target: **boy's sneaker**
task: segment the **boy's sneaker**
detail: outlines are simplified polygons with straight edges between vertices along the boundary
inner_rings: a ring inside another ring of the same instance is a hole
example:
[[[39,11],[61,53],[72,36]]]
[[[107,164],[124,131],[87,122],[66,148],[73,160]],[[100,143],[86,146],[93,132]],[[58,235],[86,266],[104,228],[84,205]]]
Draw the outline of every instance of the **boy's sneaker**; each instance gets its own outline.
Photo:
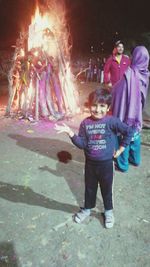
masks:
[[[113,210],[105,210],[105,214],[104,212],[105,218],[105,227],[108,229],[113,227],[114,223],[114,219]]]
[[[91,211],[89,210],[91,209],[80,208],[79,212],[77,212],[74,216],[74,221],[77,223],[81,223],[89,216],[90,216]]]

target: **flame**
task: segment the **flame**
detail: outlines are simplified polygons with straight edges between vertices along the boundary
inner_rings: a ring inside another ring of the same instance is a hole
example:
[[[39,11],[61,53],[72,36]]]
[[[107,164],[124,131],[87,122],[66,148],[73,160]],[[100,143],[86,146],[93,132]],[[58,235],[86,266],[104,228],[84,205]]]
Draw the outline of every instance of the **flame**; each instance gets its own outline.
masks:
[[[65,105],[67,111],[75,113],[79,110],[76,99],[77,99],[77,90],[73,82],[73,76],[71,72],[70,63],[70,48],[68,44],[68,35],[69,35],[67,31],[65,17],[65,13],[61,5],[55,5],[55,7],[51,13],[45,13],[44,15],[40,14],[39,7],[36,8],[35,16],[32,18],[32,22],[30,28],[34,30],[35,34],[32,35],[31,42],[29,47],[36,47],[41,46],[48,54],[54,58],[59,61],[59,65],[60,69],[59,73],[59,77],[62,87],[62,93]]]
[[[25,52],[24,49],[20,49],[20,57],[24,57],[25,56]]]
[[[30,80],[30,83],[28,88],[27,97],[27,103],[30,104],[32,97],[33,99],[34,92],[34,88],[32,82],[32,80]]]
[[[64,108],[66,113],[76,114],[79,110],[77,99],[78,99],[77,90],[73,82],[73,76],[71,72],[70,63],[70,46],[68,42],[69,36],[68,30],[66,26],[66,20],[64,11],[60,4],[56,0],[54,5],[51,9],[49,6],[49,12],[45,12],[44,14],[41,14],[38,5],[34,15],[31,20],[31,23],[29,27],[28,40],[28,50],[29,52],[32,48],[36,48],[34,52],[32,49],[34,56],[38,60],[41,51],[43,51],[43,55],[48,55],[52,58],[53,62],[53,67],[55,73],[56,70],[56,76],[60,83],[60,90],[62,102],[61,104]],[[35,85],[31,77],[28,83],[28,85],[20,96],[21,108],[25,110],[33,108],[34,99],[35,95]],[[40,62],[47,67],[49,63],[44,63]],[[22,56],[24,56],[23,49],[21,52]],[[39,81],[41,76],[37,74]],[[33,66],[33,69],[36,69],[33,62]]]
[[[78,107],[76,102],[75,99],[77,99],[77,94],[76,96],[77,89],[74,84],[73,81],[73,76],[71,72],[70,65],[70,64],[68,61],[66,64],[66,71],[64,76],[60,71],[59,75],[61,82],[62,80],[63,87],[64,91],[63,89],[64,95],[63,93],[64,99],[64,103],[65,101],[66,108],[68,111],[69,112],[73,112],[74,114],[78,112],[79,112],[79,107]]]
[[[44,49],[43,50],[50,54],[52,55],[50,56],[56,56],[56,45],[53,39],[52,37],[50,42],[50,38],[50,35],[48,38],[48,35],[49,33],[54,31],[54,27],[55,23],[54,19],[52,15],[51,16],[47,13],[43,14],[45,15],[40,14],[39,7],[37,6],[34,17],[32,15],[31,24],[29,27],[28,49],[28,50],[32,50],[30,49],[39,47]],[[46,29],[50,31],[49,32],[47,31],[46,33]]]

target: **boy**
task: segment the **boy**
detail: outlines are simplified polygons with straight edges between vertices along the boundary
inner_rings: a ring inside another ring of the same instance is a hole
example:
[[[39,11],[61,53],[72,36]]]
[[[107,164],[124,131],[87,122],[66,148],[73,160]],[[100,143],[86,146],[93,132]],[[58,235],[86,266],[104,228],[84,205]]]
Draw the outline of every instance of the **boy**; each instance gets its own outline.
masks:
[[[115,45],[112,55],[109,57],[105,63],[104,68],[104,83],[111,87],[115,84],[120,80],[130,64],[130,60],[128,56],[124,54],[124,45],[120,40],[116,42]]]
[[[80,149],[84,149],[85,157],[85,201],[84,208],[81,208],[78,213],[75,214],[74,217],[75,222],[80,223],[91,213],[91,209],[95,207],[98,184],[100,185],[101,192],[103,200],[105,212],[104,211],[105,219],[105,227],[109,228],[113,227],[114,223],[113,209],[112,196],[113,172],[113,157],[116,158],[124,151],[125,147],[129,145],[134,133],[133,129],[120,121],[119,119],[112,116],[107,116],[111,103],[111,96],[109,92],[105,89],[98,89],[89,95],[89,105],[91,116],[84,119],[81,123],[79,130],[79,134],[77,135],[65,124],[62,126],[56,125],[55,128],[59,133],[66,132],[69,136],[74,144]],[[119,133],[123,136],[121,144],[119,148],[115,153],[115,142],[117,133]]]

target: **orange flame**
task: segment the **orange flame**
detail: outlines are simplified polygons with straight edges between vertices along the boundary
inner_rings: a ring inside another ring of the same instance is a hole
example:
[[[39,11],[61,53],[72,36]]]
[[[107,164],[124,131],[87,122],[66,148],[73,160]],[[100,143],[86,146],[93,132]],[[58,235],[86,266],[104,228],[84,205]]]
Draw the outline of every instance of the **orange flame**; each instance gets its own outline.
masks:
[[[31,26],[30,24],[29,29],[28,48],[29,52],[32,48],[37,48],[39,47],[49,55],[54,58],[54,60],[59,62],[59,72],[58,70],[60,82],[61,84],[62,94],[64,101],[66,110],[71,113],[75,113],[79,110],[77,102],[77,97],[76,93],[77,91],[74,84],[70,67],[70,47],[68,43],[68,39],[69,35],[66,25],[65,17],[63,8],[55,2],[54,9],[49,9],[52,11],[49,13],[47,12],[43,14],[40,13],[39,7],[36,8],[35,14],[32,18]]]
[[[49,39],[50,39],[46,34],[46,29],[49,29],[50,33],[54,31],[54,22],[55,24],[54,18],[47,13],[43,14],[45,15],[40,14],[39,7],[37,7],[36,10],[35,15],[32,17],[31,24],[29,27],[29,33],[28,46],[28,50],[30,50],[33,48],[39,47],[41,48],[52,56],[56,56],[56,50],[53,38],[52,37],[50,41]]]

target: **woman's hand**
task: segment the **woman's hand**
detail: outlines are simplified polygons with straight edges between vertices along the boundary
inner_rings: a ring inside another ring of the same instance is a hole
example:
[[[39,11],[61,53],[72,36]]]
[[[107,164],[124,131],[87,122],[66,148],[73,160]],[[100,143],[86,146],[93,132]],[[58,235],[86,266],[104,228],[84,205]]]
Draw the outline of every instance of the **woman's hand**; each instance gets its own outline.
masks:
[[[118,158],[120,155],[125,149],[125,147],[121,146],[120,146],[118,150],[114,152],[114,153],[113,157],[116,158]]]

